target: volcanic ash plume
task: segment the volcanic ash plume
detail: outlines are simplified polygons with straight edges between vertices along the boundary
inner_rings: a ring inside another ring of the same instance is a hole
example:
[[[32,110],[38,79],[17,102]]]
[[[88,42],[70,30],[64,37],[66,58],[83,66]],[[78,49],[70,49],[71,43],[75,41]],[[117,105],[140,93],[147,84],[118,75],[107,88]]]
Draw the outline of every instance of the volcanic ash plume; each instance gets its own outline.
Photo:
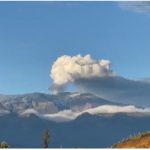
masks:
[[[77,55],[72,57],[67,55],[62,56],[57,59],[54,63],[52,67],[50,75],[53,80],[53,84],[51,88],[51,90],[55,93],[56,93],[62,90],[66,86],[70,83],[74,83],[76,80],[83,79],[88,79],[107,76],[112,76],[113,74],[112,70],[111,69],[111,64],[109,60],[104,60],[104,59],[96,61],[97,60],[92,59],[90,55],[89,54],[85,56]]]

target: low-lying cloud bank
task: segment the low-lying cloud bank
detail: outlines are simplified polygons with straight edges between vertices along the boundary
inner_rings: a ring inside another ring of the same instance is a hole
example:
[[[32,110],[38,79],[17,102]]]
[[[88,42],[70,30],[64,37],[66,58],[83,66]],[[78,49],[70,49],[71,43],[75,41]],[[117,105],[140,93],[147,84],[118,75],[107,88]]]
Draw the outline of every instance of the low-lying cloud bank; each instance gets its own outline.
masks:
[[[69,109],[67,110],[59,111],[58,113],[52,114],[41,114],[36,111],[31,109],[27,110],[21,114],[23,115],[34,114],[42,118],[57,122],[63,122],[70,121],[75,119],[79,116],[85,113],[88,113],[92,115],[108,114],[125,113],[130,113],[134,115],[140,114],[143,115],[149,115],[150,117],[150,108],[138,108],[132,105],[124,106],[108,105],[103,105],[94,108],[90,108],[82,111],[74,111]]]

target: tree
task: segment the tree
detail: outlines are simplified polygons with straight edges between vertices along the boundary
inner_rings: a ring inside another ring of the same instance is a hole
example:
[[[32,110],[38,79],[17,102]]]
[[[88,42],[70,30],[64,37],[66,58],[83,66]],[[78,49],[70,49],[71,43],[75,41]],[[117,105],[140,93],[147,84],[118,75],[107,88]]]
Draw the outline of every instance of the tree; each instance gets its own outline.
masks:
[[[48,147],[50,140],[50,135],[48,130],[45,130],[43,138],[43,146],[44,148],[48,148]]]
[[[3,141],[4,142],[0,142],[0,148],[9,148],[9,145],[7,143]]]

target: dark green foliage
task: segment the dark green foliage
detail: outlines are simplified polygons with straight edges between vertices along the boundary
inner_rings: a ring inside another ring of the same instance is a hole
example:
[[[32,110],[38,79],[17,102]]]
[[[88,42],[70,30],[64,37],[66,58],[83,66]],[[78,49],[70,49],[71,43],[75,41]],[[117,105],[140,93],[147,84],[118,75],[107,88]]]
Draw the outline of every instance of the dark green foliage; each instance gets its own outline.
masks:
[[[50,135],[48,130],[45,130],[43,138],[43,148],[48,148],[48,147],[50,140]]]
[[[3,141],[4,142],[0,142],[0,148],[9,148],[9,145],[7,143]]]

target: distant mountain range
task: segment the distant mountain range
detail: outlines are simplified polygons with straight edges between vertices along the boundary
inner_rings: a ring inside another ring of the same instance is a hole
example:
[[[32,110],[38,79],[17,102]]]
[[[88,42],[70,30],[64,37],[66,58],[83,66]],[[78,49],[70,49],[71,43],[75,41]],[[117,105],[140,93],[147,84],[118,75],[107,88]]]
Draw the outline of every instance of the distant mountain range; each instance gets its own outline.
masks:
[[[19,95],[0,95],[0,141],[4,140],[10,144],[12,148],[35,148],[42,147],[42,135],[45,129],[49,129],[52,137],[50,147],[57,148],[61,147],[70,148],[90,148],[109,147],[120,140],[132,134],[149,130],[150,128],[150,110],[129,105],[125,104],[115,103],[104,99],[92,94],[88,93],[73,93],[65,92],[54,95],[39,93],[35,93]]]
[[[31,109],[29,110],[33,109],[40,113],[45,114],[51,114],[64,110],[71,109],[75,110],[76,109],[83,109],[86,107],[94,107],[102,105],[120,105],[122,104],[112,102],[99,97],[89,93],[72,93],[67,92],[63,93],[60,93],[56,95],[45,94],[41,93],[35,93],[19,95],[0,95],[0,113],[2,116],[2,113],[6,114],[6,112],[21,114],[22,113],[26,110]]]

